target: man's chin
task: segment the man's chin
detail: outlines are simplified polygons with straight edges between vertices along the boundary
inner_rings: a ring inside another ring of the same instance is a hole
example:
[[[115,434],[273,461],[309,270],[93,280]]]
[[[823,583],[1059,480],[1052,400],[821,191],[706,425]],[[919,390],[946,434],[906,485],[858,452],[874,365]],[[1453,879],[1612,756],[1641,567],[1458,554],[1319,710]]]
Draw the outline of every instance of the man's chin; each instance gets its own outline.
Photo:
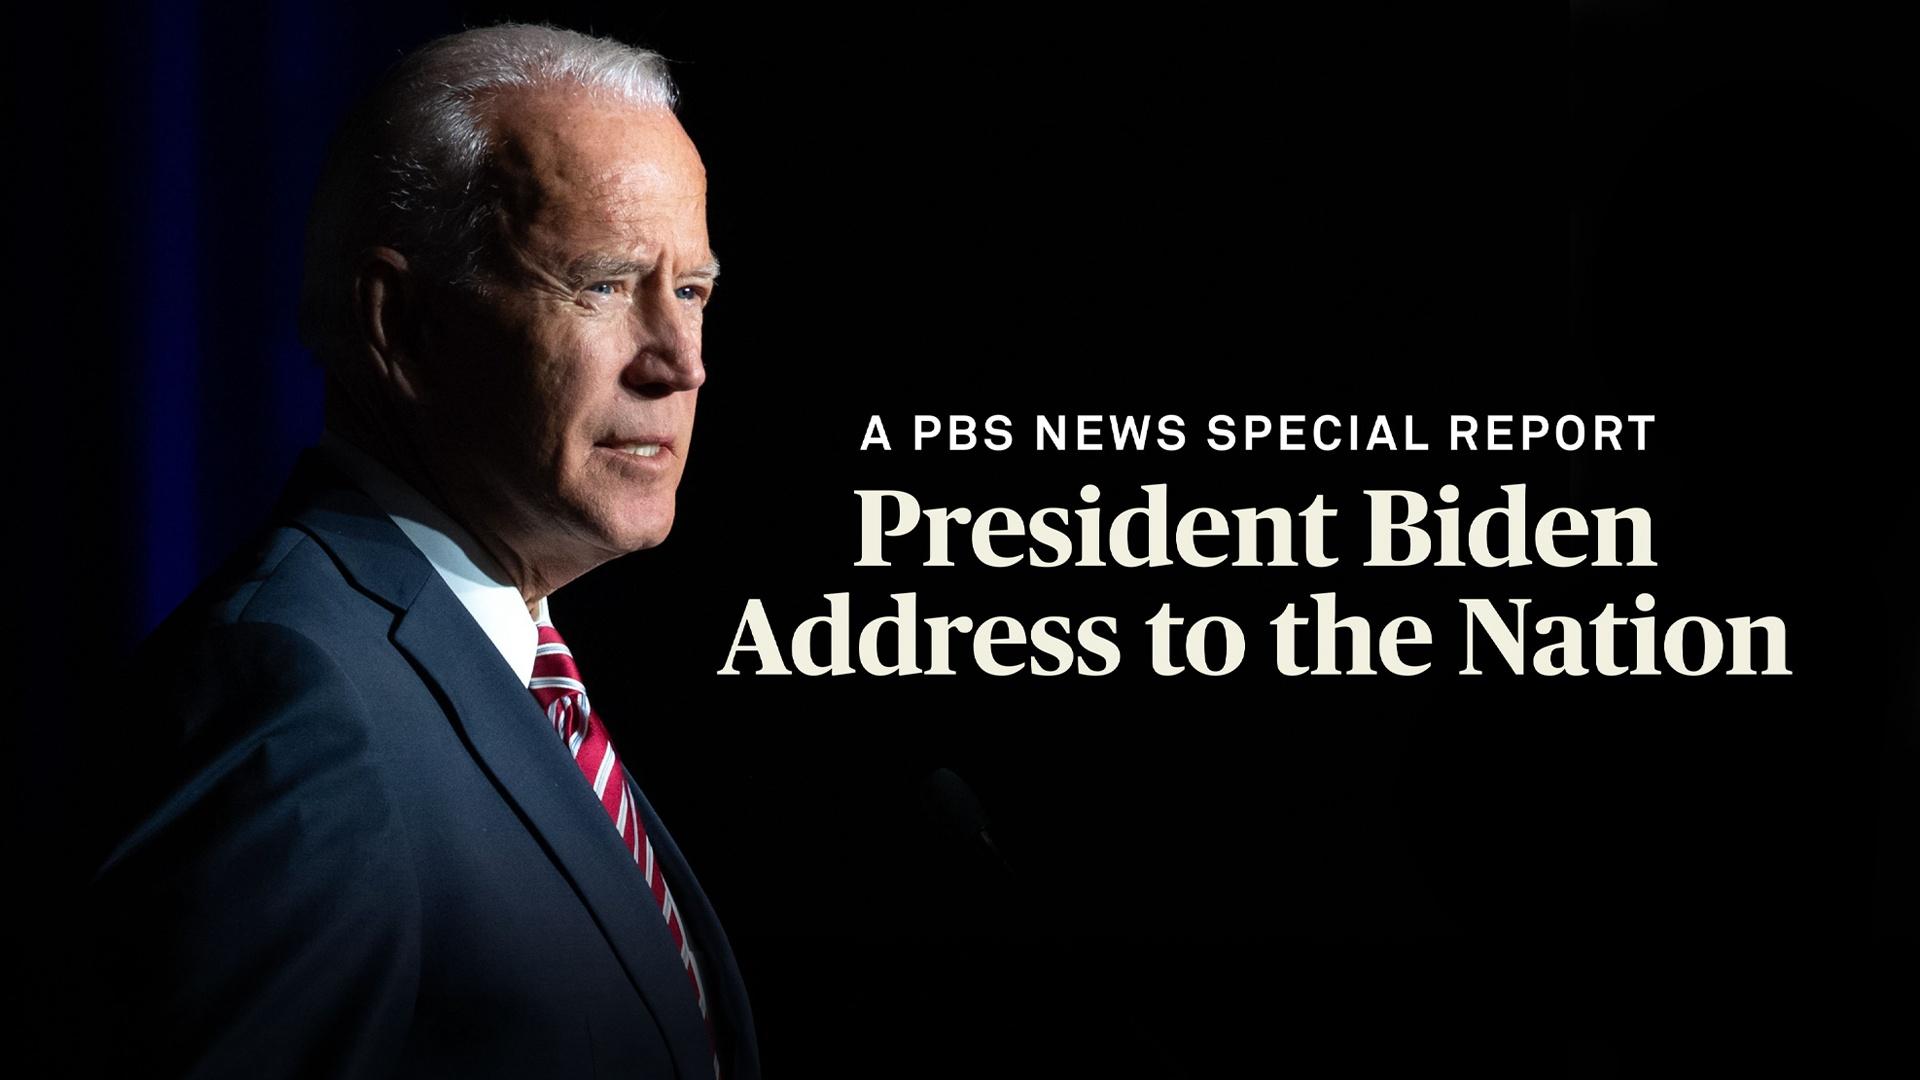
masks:
[[[671,530],[674,516],[669,508],[665,513],[656,513],[623,523],[612,531],[610,547],[619,554],[627,554],[652,548],[664,542]]]

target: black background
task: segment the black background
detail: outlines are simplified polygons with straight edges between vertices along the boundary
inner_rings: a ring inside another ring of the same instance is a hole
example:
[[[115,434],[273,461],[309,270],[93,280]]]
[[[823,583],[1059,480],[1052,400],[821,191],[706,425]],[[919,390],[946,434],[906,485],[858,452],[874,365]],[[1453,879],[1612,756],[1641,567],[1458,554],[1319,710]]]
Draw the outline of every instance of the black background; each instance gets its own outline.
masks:
[[[512,15],[608,33],[667,53],[710,176],[710,235],[727,271],[707,321],[708,378],[672,538],[567,588],[553,604],[622,746],[646,745],[635,772],[701,876],[739,954],[773,1075],[1371,1074],[1543,1049],[1547,1071],[1633,1076],[1803,1064],[1856,1071],[1900,1052],[1901,1017],[1874,990],[1914,932],[1914,520],[1907,446],[1915,226],[1910,27],[1845,11],[1574,4],[1565,61],[1553,25],[1292,10],[1256,25],[1202,7],[1128,20],[1019,13],[775,16],[706,10],[630,14],[594,5],[480,5],[408,16],[429,34]],[[30,497],[59,510],[28,599],[70,645],[66,678],[83,669],[135,538],[116,528],[116,436],[54,407],[105,395],[132,350],[82,346],[117,244],[107,216],[88,212],[122,138],[80,122],[112,110],[113,81],[53,57],[21,75],[28,148],[67,145],[18,258],[30,329],[55,328],[32,368]],[[1165,482],[1174,507],[1302,506],[1319,492],[1339,509],[1334,568],[1004,568],[857,568],[856,488],[906,488],[928,506],[1072,506],[1088,482],[1110,515]],[[952,678],[717,676],[747,598],[759,597],[783,634],[845,590],[859,626],[912,590],[924,615],[1118,617],[1123,662],[1110,677],[988,677],[958,651]],[[1460,596],[1533,597],[1531,612],[1588,618],[1645,590],[1665,618],[1778,614],[1788,622],[1791,678],[1461,676]],[[1453,484],[1471,513],[1523,482],[1533,507],[1643,506],[1654,517],[1656,569],[1365,569],[1361,491]],[[1375,623],[1414,613],[1435,626],[1434,669],[1419,678],[1277,676],[1266,620],[1324,590]],[[1448,413],[1657,414],[1645,453],[1448,454],[1440,441]],[[1433,452],[1215,452],[1201,445],[1212,414],[1416,414]],[[27,716],[17,795],[40,903],[60,902],[74,731]],[[1187,619],[1224,614],[1247,629],[1248,658],[1232,676],[1153,676],[1144,621],[1165,601]],[[1034,452],[1033,415],[1183,415],[1183,451]],[[1013,875],[944,838],[918,807],[921,777],[953,767],[977,789]],[[1009,415],[1017,444],[1007,452],[909,449],[913,414]],[[27,1010],[59,946],[39,938],[22,922],[15,1008]],[[257,518],[274,492],[211,475],[225,521]],[[889,422],[893,452],[857,449],[873,414]],[[1570,290],[1560,291],[1562,188],[1568,196]],[[292,317],[293,289],[255,299]]]

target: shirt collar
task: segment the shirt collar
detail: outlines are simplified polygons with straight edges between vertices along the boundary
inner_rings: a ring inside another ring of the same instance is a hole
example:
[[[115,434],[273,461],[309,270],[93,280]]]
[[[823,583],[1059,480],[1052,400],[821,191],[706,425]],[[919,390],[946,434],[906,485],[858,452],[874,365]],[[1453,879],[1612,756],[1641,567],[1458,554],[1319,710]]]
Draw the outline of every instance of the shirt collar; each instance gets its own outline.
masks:
[[[318,446],[369,495],[428,560],[489,639],[524,686],[530,682],[538,644],[538,630],[520,592],[471,534],[385,465],[328,429],[324,431]],[[547,599],[541,598],[539,620],[547,620]]]

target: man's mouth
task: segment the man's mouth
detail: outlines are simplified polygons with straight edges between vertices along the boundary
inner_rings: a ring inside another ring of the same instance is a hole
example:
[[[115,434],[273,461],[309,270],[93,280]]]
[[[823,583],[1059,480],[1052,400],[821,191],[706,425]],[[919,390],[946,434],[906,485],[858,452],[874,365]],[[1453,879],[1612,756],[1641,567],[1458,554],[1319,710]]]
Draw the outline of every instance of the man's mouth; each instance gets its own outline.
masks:
[[[665,446],[664,440],[619,441],[598,444],[604,448],[638,457],[649,458],[657,456]]]

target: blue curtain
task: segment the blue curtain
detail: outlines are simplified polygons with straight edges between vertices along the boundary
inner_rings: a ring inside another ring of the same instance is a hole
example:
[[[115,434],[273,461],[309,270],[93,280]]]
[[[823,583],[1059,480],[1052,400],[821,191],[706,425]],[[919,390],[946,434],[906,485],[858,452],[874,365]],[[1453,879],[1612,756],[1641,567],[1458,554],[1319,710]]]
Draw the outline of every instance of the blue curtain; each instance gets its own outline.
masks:
[[[297,340],[296,319],[305,215],[331,131],[353,99],[388,64],[418,43],[460,26],[453,12],[439,5],[283,3],[258,5],[149,4],[117,24],[115,68],[125,77],[117,130],[102,134],[123,159],[106,174],[138,284],[126,313],[124,377],[117,381],[136,468],[131,490],[121,491],[123,528],[134,540],[122,642],[129,642],[155,626],[264,515],[300,450],[318,436],[321,420],[319,372]]]

